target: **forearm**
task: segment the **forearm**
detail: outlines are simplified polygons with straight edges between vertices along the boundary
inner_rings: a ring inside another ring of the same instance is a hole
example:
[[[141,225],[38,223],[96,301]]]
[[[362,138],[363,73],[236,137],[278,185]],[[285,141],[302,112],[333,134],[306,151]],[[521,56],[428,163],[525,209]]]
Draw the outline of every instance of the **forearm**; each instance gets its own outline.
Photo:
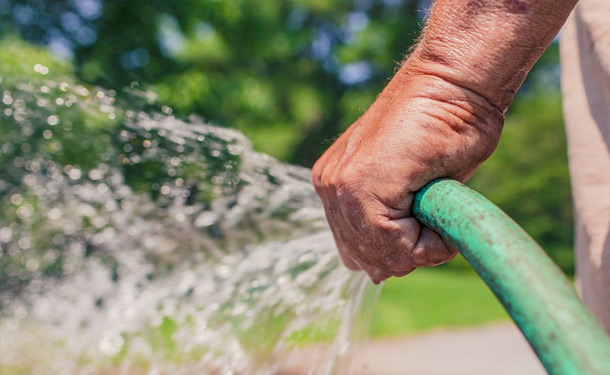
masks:
[[[408,75],[421,74],[434,75],[482,96],[501,111],[505,111],[533,65],[552,41],[578,0],[437,0],[434,6],[427,26],[420,42],[402,67],[400,72]]]

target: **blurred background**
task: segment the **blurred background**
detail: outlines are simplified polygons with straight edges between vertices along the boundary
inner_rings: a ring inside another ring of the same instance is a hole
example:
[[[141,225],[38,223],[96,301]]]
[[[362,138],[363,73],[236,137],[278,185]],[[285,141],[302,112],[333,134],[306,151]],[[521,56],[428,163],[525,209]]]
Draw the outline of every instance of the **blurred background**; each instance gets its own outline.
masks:
[[[238,129],[252,141],[255,149],[288,163],[310,167],[333,140],[365,111],[392,75],[419,34],[430,1],[402,0],[201,0],[182,1],[28,0],[0,0],[0,74],[5,78],[41,64],[55,74],[72,77],[75,82],[102,87],[120,94],[126,89],[144,91],[155,97],[155,105],[181,118],[194,114],[215,125]],[[530,73],[508,114],[503,137],[496,152],[468,183],[502,208],[532,235],[569,276],[573,274],[572,239],[572,211],[559,83],[558,45],[554,42]],[[440,327],[461,327],[508,319],[498,303],[462,258],[433,270],[420,270],[405,278],[388,280],[382,291],[373,328],[374,337],[408,334]],[[11,198],[6,192],[0,192],[3,202]]]

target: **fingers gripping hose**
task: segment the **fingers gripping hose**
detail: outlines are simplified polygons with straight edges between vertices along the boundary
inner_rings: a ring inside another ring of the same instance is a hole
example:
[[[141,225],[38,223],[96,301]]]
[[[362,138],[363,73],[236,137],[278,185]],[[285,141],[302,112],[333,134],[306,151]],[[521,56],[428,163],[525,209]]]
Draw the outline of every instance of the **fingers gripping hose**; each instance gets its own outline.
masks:
[[[506,214],[484,197],[457,181],[442,179],[428,184],[416,194],[413,208],[415,217],[424,224],[432,228],[457,247],[499,299],[521,330],[550,375],[610,375],[610,341],[601,327],[582,304],[570,282],[534,240]]]

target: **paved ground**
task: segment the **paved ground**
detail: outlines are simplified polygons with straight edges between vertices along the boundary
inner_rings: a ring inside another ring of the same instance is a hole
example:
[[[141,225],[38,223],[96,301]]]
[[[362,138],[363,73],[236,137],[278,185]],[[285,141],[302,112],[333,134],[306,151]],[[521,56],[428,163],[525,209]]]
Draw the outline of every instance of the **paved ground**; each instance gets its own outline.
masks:
[[[506,323],[497,325],[457,330],[443,330],[404,338],[373,340],[358,354],[350,366],[349,375],[542,375],[546,374],[530,347],[513,324]],[[285,373],[296,374],[302,372],[293,367]]]
[[[479,328],[451,331],[439,331],[422,335],[398,339],[373,341],[365,348],[362,356],[354,361],[353,368],[358,375],[477,375],[542,375],[546,373],[531,349],[516,327],[510,323]]]

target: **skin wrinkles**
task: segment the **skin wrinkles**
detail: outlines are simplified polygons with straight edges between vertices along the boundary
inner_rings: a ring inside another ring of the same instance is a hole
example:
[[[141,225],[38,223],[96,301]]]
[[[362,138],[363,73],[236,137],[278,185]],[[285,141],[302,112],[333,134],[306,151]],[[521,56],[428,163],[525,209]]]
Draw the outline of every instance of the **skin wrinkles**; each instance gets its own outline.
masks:
[[[441,75],[433,71],[425,72],[419,65],[423,64],[419,62],[406,61],[404,69],[409,71],[411,75],[419,75],[430,76],[438,78],[439,80],[446,81],[452,84],[463,91],[464,99],[466,101],[470,101],[473,106],[475,105],[486,112],[491,116],[496,116],[497,112],[503,117],[505,111],[499,106],[483,96],[482,94],[470,88],[460,85],[458,80],[451,77],[445,78]],[[437,97],[439,101],[453,101],[456,99],[452,96],[441,93],[430,93],[433,97]]]
[[[489,0],[485,1],[455,0],[437,0],[420,42],[367,111],[335,141],[313,167],[312,180],[321,199],[342,260],[348,268],[364,270],[376,284],[391,276],[402,276],[419,267],[436,265],[448,261],[456,255],[456,250],[445,243],[441,237],[429,228],[420,225],[411,215],[413,193],[435,178],[446,177],[466,181],[497,146],[504,123],[504,114],[527,73],[564,22],[576,0]]]
[[[556,34],[575,4],[576,0],[551,1],[547,0],[535,1],[483,1],[467,2],[459,1],[436,1],[423,41],[415,51],[431,70],[444,78],[450,77],[458,79],[457,83],[473,90],[488,98],[500,108],[505,111],[529,70]],[[473,6],[477,11],[473,12]]]

